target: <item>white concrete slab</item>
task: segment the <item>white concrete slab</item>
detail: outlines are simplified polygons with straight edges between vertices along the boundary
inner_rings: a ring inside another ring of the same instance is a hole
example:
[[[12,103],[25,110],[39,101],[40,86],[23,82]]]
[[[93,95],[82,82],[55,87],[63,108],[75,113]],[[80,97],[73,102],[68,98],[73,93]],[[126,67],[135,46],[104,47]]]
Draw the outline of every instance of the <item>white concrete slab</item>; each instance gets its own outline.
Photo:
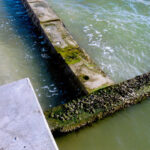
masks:
[[[7,85],[1,86],[0,87],[0,150],[58,150],[57,146],[53,137],[46,121],[39,103],[37,99],[29,79],[24,79]]]

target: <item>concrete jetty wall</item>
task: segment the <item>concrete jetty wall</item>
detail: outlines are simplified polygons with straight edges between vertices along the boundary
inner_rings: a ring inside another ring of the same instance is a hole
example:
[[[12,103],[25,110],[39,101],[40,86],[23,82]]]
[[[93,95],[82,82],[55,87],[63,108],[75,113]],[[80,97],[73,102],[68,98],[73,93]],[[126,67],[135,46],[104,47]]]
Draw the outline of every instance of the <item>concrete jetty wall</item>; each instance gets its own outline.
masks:
[[[53,132],[59,132],[63,133],[72,131],[76,130],[97,120],[98,119],[102,119],[107,116],[132,105],[140,102],[150,96],[150,73],[144,74],[116,85],[112,85],[113,83],[105,74],[101,69],[96,66],[86,53],[77,43],[70,34],[61,20],[56,14],[48,5],[44,0],[22,0],[23,3],[33,23],[36,27],[44,36],[47,42],[50,46],[50,50],[51,54],[55,55],[58,61],[59,61],[59,65],[62,69],[62,75],[72,84],[73,90],[78,90],[88,95],[72,101],[68,103],[54,108],[46,112],[45,112],[49,125]]]
[[[96,66],[85,51],[84,49],[80,48],[80,47],[70,34],[66,28],[62,21],[50,7],[46,1],[44,0],[22,0],[23,3],[28,12],[29,15],[32,20],[33,23],[37,28],[44,36],[47,42],[50,46],[51,47],[50,52],[56,56],[60,62],[59,65],[62,69],[62,74],[64,74],[67,78],[67,79],[74,88],[74,90],[78,89],[78,91],[82,91],[84,94],[88,94],[96,90],[110,85],[113,84],[113,83],[101,69]]]

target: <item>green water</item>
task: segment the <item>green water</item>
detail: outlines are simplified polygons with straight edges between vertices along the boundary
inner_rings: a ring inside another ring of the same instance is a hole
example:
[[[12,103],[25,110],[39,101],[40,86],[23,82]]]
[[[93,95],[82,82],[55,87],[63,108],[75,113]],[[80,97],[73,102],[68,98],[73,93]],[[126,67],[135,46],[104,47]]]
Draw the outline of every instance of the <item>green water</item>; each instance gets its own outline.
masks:
[[[75,133],[72,133],[62,137],[58,137],[57,136],[56,141],[60,149],[61,150],[149,150],[150,148],[150,115],[149,117],[150,111],[150,101],[145,101],[144,103],[134,106],[124,111],[114,114],[113,116],[93,124],[91,127],[87,127]]]
[[[59,80],[58,74],[60,74],[57,68],[54,68],[52,63],[51,58],[47,53],[48,49],[42,36],[37,34],[34,27],[31,22],[24,7],[23,6],[20,0],[0,0],[0,85],[12,82],[24,78],[29,77],[33,85],[35,91],[41,104],[43,109],[47,109],[51,107],[51,106],[55,106],[62,103],[66,100],[69,95],[63,84],[63,80]]]
[[[47,0],[52,7],[62,19],[67,27],[74,37],[78,42],[89,54],[94,60],[102,69],[105,72],[115,81],[118,82],[128,79],[145,72],[150,71],[150,64],[149,66],[150,58],[150,23],[150,0]]]
[[[98,65],[116,82],[119,82],[150,71],[150,1],[148,0],[47,0],[51,6],[62,19],[73,36],[78,42],[89,54]],[[150,101],[148,100],[143,103],[116,114],[106,119],[93,124],[93,126],[85,128],[75,133],[72,133],[64,136],[56,137],[57,143],[61,150],[150,150]]]

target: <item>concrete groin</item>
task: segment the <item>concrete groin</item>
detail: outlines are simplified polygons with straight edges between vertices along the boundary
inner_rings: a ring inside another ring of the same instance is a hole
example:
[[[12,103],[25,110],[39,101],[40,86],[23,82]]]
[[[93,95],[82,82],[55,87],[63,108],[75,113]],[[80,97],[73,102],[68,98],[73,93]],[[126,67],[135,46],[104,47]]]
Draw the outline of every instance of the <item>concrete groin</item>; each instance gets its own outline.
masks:
[[[65,133],[79,129],[84,126],[88,125],[97,120],[105,118],[105,117],[125,108],[138,103],[144,100],[150,96],[150,73],[147,73],[142,75],[118,84],[110,86],[92,93],[87,96],[74,100],[68,103],[54,108],[46,112],[45,113],[47,119],[50,127],[54,133]]]
[[[73,91],[78,91],[88,95],[74,100],[66,104],[51,109],[45,113],[46,117],[48,121],[49,125],[53,132],[57,132],[64,133],[76,130],[93,122],[98,119],[102,119],[116,112],[132,105],[140,102],[150,96],[150,73],[144,74],[142,75],[118,84],[112,85],[113,83],[105,74],[101,69],[96,66],[87,54],[84,49],[80,48],[80,47],[70,34],[66,28],[62,21],[51,8],[50,8],[45,0],[22,0],[23,3],[28,12],[29,16],[36,27],[40,33],[44,36],[45,40],[50,48],[49,52],[58,62],[58,66],[60,67],[62,76],[70,83]]]
[[[91,93],[96,90],[113,84],[113,83],[101,69],[96,66],[85,51],[84,49],[80,48],[80,47],[70,34],[66,28],[62,21],[56,14],[49,6],[47,2],[44,0],[22,0],[23,3],[28,12],[29,15],[33,23],[42,34],[44,35],[45,39],[49,44],[51,48],[50,50],[51,54],[55,55],[57,59],[58,62],[59,60],[59,67],[61,67],[61,72],[69,82],[75,91],[78,89],[81,93],[87,94]]]

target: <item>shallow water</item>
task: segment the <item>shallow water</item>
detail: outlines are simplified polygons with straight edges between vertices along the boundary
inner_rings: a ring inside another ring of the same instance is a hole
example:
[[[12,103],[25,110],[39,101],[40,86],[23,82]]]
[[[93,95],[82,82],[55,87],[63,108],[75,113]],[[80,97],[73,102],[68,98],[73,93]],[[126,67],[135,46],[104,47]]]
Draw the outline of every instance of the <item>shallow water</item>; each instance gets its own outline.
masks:
[[[133,77],[140,74],[150,71],[150,64],[149,66],[150,58],[150,9],[150,1],[146,0],[83,0],[47,0],[52,7],[63,20],[65,24],[74,37],[78,42],[89,54],[94,60],[101,68],[105,72],[116,82],[119,82]]]
[[[58,73],[57,68],[53,68],[51,61],[50,56],[47,55],[47,48],[44,41],[42,36],[36,34],[34,27],[30,22],[30,20],[20,0],[0,0],[0,85],[8,83],[27,77],[29,77],[37,94],[39,100],[44,110],[45,109],[57,105],[64,102],[68,97],[68,93],[64,87],[63,82],[64,81],[58,80],[57,75]]]
[[[140,74],[150,71],[150,30],[150,1],[146,0],[74,0],[47,0],[52,7],[62,19],[69,30],[78,42],[89,54],[94,60],[116,83],[133,77]],[[149,118],[150,110],[150,102],[148,99],[147,101],[115,114],[113,116],[93,124],[91,127],[87,127],[76,132],[64,136],[56,137],[56,140],[60,150],[146,150],[150,149],[150,116]]]

